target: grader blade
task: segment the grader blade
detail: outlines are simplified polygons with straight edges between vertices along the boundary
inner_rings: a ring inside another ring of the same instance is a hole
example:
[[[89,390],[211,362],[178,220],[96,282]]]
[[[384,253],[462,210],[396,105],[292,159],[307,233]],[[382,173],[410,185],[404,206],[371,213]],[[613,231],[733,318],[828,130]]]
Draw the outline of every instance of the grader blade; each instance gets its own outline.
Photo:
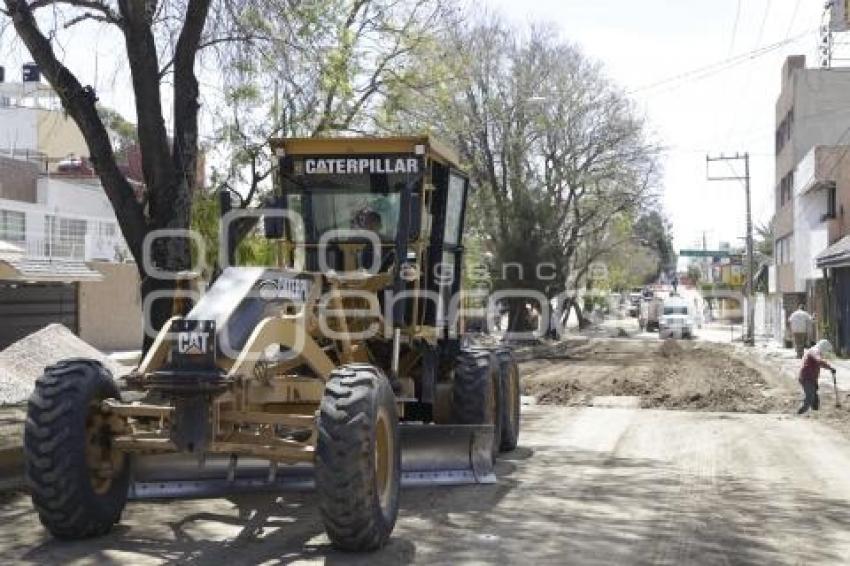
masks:
[[[224,455],[211,455],[204,458],[182,453],[177,454],[137,455],[132,458],[132,477],[129,495],[131,499],[163,499],[219,496],[243,492],[262,491],[300,491],[314,489],[313,469],[311,464],[272,465],[268,461],[254,458],[237,458]],[[441,485],[488,484],[496,482],[492,458],[493,427],[489,425],[450,425],[404,424],[400,426],[402,443],[402,487],[415,487]]]
[[[402,446],[402,486],[453,485],[496,482],[492,458],[493,448],[493,425],[439,425],[422,424],[401,426]]]

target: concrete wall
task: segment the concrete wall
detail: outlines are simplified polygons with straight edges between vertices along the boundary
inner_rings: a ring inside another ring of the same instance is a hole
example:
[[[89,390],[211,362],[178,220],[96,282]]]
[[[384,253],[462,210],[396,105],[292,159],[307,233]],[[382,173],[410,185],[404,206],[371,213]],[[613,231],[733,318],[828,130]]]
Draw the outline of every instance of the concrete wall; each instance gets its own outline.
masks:
[[[821,278],[821,271],[815,267],[815,256],[828,246],[826,225],[821,219],[826,209],[826,191],[821,189],[811,191],[805,194],[795,196],[795,214],[793,248],[794,285],[792,289],[782,288],[788,292],[805,292],[807,280]]]
[[[829,70],[807,69],[795,71],[795,92],[794,110],[795,116],[791,139],[793,163],[797,163],[816,145],[834,145],[846,140],[847,129],[850,124],[850,105],[848,105],[848,92],[850,92],[850,68],[837,68]]]
[[[17,151],[24,150],[36,151],[38,147],[38,110],[30,108],[10,107],[0,107],[0,151],[7,152],[13,149]]]
[[[834,182],[836,187],[836,217],[825,221],[828,232],[828,244],[834,243],[846,235],[850,234],[850,159],[850,144],[840,146],[818,146],[814,148],[815,156],[815,170],[813,176],[814,180],[820,182]]]
[[[139,289],[139,278],[136,265],[131,263],[124,264],[100,262],[89,262],[87,266],[102,273],[105,278],[101,282],[80,282],[79,287],[79,323],[80,337],[97,348],[106,351],[140,349],[142,344],[142,313]]]
[[[33,203],[37,201],[37,184],[39,169],[37,164],[27,161],[0,156],[0,199],[5,199]]]
[[[774,225],[775,235],[777,239],[785,236],[793,232],[794,215],[793,204],[793,199],[776,211],[774,218]]]
[[[794,263],[789,264],[785,264],[777,266],[777,289],[779,293],[793,292],[794,286]]]
[[[79,180],[71,181],[56,177],[44,178],[39,179],[38,188],[38,201],[54,214],[76,214],[107,219],[115,221],[115,216],[110,202],[98,179],[88,180],[84,182]]]

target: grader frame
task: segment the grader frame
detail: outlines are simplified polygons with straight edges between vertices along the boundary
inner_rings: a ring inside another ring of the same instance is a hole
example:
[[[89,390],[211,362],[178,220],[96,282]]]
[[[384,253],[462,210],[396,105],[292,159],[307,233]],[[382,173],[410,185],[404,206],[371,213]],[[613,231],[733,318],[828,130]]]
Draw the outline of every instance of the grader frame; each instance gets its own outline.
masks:
[[[127,390],[136,391],[137,401],[121,401],[103,381],[103,369],[93,365],[49,367],[35,395],[42,399],[54,392],[57,374],[69,374],[102,393],[87,393],[86,464],[96,496],[120,490],[124,480],[135,497],[212,494],[199,480],[212,478],[216,488],[233,489],[242,475],[249,485],[279,486],[288,483],[339,491],[334,474],[359,455],[347,445],[361,442],[375,463],[350,462],[351,467],[366,465],[362,495],[377,510],[338,531],[336,512],[348,515],[365,506],[339,511],[340,491],[322,507],[331,540],[343,548],[361,550],[383,545],[396,519],[398,484],[492,482],[495,452],[515,447],[519,424],[519,376],[509,352],[463,347],[463,319],[448,312],[461,288],[462,232],[468,183],[453,152],[428,136],[396,138],[286,139],[273,143],[280,162],[279,197],[269,210],[291,211],[300,205],[305,224],[266,218],[266,235],[277,243],[278,267],[226,267],[188,315],[174,317],[165,324],[136,370],[127,379]],[[39,438],[48,435],[53,425],[35,404],[31,421],[44,425],[31,434],[34,467],[45,454]],[[350,225],[381,236],[375,245],[358,237],[317,244],[319,232],[345,231]],[[102,532],[116,520],[112,514],[81,526],[52,522],[54,534]],[[370,420],[368,437],[358,440],[357,425],[333,420],[357,404],[356,423],[365,414]],[[236,254],[226,221],[221,232],[229,261]],[[449,279],[431,273],[437,262],[452,267]],[[51,509],[51,499],[34,494],[35,507]],[[349,206],[358,199],[370,202],[359,211]],[[229,216],[226,198],[221,202],[225,221]],[[33,467],[34,483],[42,480]]]

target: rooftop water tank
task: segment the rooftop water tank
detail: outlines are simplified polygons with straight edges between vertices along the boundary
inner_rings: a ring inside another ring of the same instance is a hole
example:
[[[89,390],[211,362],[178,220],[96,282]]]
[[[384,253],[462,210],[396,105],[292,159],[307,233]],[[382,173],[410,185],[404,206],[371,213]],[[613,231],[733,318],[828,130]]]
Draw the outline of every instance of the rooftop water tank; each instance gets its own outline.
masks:
[[[40,82],[40,71],[38,67],[35,63],[27,63],[23,65],[23,69],[22,76],[23,82]]]

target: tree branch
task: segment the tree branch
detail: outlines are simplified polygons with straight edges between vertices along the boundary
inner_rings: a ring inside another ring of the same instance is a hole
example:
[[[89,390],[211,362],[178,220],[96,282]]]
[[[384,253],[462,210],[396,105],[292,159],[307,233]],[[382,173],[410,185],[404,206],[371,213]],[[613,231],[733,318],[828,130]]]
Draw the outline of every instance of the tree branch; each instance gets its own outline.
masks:
[[[104,23],[115,23],[108,18],[104,16],[86,12],[71,19],[64,23],[63,28],[67,29],[75,25],[84,21],[89,20],[96,21]]]
[[[194,64],[210,6],[212,0],[190,0],[187,6],[185,21],[176,46],[174,60],[174,135],[173,160],[177,171],[181,172],[190,192],[196,188],[198,140],[199,84],[194,72]]]
[[[38,9],[52,5],[63,4],[74,7],[94,10],[101,13],[104,21],[118,25],[122,24],[120,16],[113,11],[109,6],[97,0],[35,0],[29,4],[29,9],[33,12]]]

